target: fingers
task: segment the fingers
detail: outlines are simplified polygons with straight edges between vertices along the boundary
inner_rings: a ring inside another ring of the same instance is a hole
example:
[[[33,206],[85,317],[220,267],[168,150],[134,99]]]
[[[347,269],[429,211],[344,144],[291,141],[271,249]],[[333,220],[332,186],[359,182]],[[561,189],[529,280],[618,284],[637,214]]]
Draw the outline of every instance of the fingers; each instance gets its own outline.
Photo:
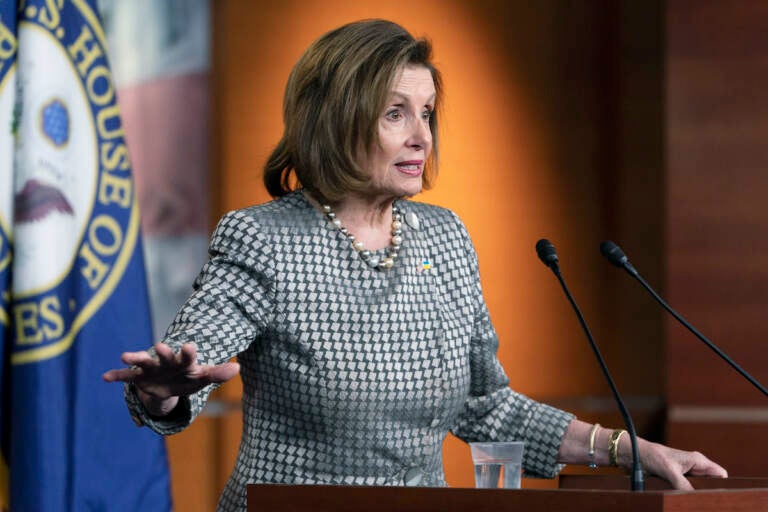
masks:
[[[667,479],[673,487],[673,488],[677,490],[690,491],[694,490],[692,484],[681,474],[677,472],[673,471],[667,475]]]
[[[653,461],[650,470],[668,481],[674,489],[681,490],[693,490],[692,484],[684,476],[688,471],[690,465],[686,458],[687,452],[677,450],[661,445],[654,445],[656,456],[651,459]]]
[[[192,343],[186,343],[181,346],[180,353],[180,361],[182,366],[186,367],[190,367],[196,364],[197,358],[196,346]]]
[[[693,476],[701,476],[727,478],[728,474],[725,469],[698,452],[687,452],[686,454],[689,460],[681,463],[680,471],[676,471],[675,468],[666,476],[675,489],[682,490],[693,490],[692,485],[681,473]]]
[[[154,344],[154,349],[156,353],[158,361],[161,365],[170,366],[174,366],[178,364],[178,360],[176,355],[171,347],[164,343],[159,342]]]
[[[647,446],[645,453],[649,471],[668,480],[675,489],[688,491],[694,488],[684,475],[697,476],[720,477],[727,477],[727,471],[723,468],[698,452],[691,452],[675,449],[662,445],[652,443]]]
[[[175,353],[171,347],[164,343],[157,342],[154,346],[156,353],[161,364],[168,366],[179,366],[187,368],[196,365],[197,355],[196,346],[192,343],[184,343],[181,347],[178,353]]]
[[[121,361],[132,368],[113,369],[106,372],[101,376],[105,382],[130,382],[141,376],[158,369],[162,366],[169,367],[177,367],[181,365],[190,366],[194,365],[197,356],[194,344],[188,343],[183,345],[179,354],[175,354],[173,350],[169,345],[157,342],[154,346],[155,356],[148,351],[124,352],[121,356]]]
[[[197,363],[197,349],[194,343],[184,343],[177,353],[166,343],[156,343],[153,348],[154,354],[147,351],[123,353],[121,358],[124,363],[131,365],[130,368],[115,369],[109,370],[101,376],[105,382],[132,382],[145,393],[154,397],[164,399],[169,397],[193,393],[212,383],[223,383],[238,375],[240,368],[239,363],[229,362],[218,365],[201,365]]]
[[[121,360],[124,364],[129,365],[138,365],[142,366],[144,365],[153,363],[154,361],[153,357],[146,351],[140,351],[138,352],[124,352],[121,356]]]
[[[704,476],[707,476],[719,478],[728,478],[728,471],[724,468],[716,463],[712,463],[713,467],[709,468],[704,474]]]
[[[124,368],[120,369],[116,369],[110,370],[106,372],[102,375],[102,379],[106,382],[129,382],[133,380],[137,375],[137,369],[131,368]]]
[[[718,464],[712,461],[702,454],[698,452],[691,452],[691,457],[692,459],[689,474],[696,476],[703,476],[723,478],[727,478],[728,476],[727,470]]]
[[[235,362],[228,362],[222,364],[208,367],[207,372],[207,376],[210,382],[215,383],[222,383],[227,381],[238,375],[241,366]]]

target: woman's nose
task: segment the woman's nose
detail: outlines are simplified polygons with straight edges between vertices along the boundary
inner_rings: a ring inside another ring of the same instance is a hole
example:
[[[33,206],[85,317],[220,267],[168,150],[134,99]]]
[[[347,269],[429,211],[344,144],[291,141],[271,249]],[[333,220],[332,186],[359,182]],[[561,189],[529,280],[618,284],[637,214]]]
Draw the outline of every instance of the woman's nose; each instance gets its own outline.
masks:
[[[411,133],[409,138],[408,145],[412,147],[423,148],[427,148],[431,145],[432,135],[428,121],[419,116],[412,121],[411,125]]]

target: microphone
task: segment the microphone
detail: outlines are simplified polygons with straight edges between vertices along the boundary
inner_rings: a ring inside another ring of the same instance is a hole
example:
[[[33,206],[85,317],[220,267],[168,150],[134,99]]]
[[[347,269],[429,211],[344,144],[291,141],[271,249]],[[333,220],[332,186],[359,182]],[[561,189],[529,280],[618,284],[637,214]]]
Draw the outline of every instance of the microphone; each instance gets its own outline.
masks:
[[[558,263],[558,258],[555,247],[553,245],[548,239],[540,239],[536,244],[536,248],[537,254],[540,259],[547,267],[551,268],[556,275],[560,274]]]
[[[605,241],[600,244],[600,251],[606,259],[616,266],[624,269],[642,285],[661,306],[692,333],[697,337],[733,368],[738,372],[760,391],[766,396],[768,396],[768,390],[748,373],[744,370],[720,349],[704,336],[666,303],[647,282],[643,279],[635,268],[631,265],[623,251],[613,241]]]
[[[536,244],[536,250],[539,257],[544,264],[551,269],[559,281],[563,290],[572,306],[583,329],[605,377],[611,389],[622,416],[630,438],[632,450],[632,467],[631,490],[641,492],[644,488],[644,478],[638,450],[638,444],[636,431],[630,415],[623,401],[607,367],[582,314],[566,285],[559,268],[559,261],[554,245],[546,239],[541,239]]]

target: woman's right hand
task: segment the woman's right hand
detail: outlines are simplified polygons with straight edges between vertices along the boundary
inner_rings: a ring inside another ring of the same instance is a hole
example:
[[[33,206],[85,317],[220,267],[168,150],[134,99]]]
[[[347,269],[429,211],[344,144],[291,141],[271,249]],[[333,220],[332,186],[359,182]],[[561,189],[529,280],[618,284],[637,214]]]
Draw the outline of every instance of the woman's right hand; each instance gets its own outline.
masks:
[[[232,362],[215,365],[197,365],[197,354],[195,344],[185,342],[178,353],[174,353],[170,346],[157,342],[154,346],[155,356],[146,351],[122,353],[121,359],[129,368],[112,369],[103,374],[103,379],[107,382],[133,382],[141,401],[153,416],[166,416],[176,407],[179,397],[195,393],[209,384],[226,382],[239,373],[239,364]]]

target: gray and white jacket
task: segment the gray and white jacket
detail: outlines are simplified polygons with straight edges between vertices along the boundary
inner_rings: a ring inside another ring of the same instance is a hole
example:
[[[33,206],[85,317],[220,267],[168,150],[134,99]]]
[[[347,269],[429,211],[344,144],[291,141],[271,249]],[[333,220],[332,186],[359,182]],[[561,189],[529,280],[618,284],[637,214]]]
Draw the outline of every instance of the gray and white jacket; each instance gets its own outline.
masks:
[[[525,442],[524,471],[531,476],[552,477],[561,469],[555,460],[565,429],[574,416],[513,392],[495,354],[499,344],[481,291],[476,253],[465,228],[454,212],[438,207],[405,200],[396,203],[405,218],[402,245],[394,267],[384,270],[369,267],[351,245],[349,240],[297,191],[268,203],[228,213],[219,223],[210,242],[210,259],[194,283],[194,290],[167,331],[165,342],[177,349],[184,342],[195,342],[202,363],[217,364],[238,356],[243,384],[243,433],[236,464],[219,504],[219,511],[245,511],[245,484],[254,482],[320,484],[445,486],[440,448],[448,431],[466,441],[520,440]],[[169,422],[151,418],[127,384],[125,397],[136,421],[166,436],[182,430],[200,413],[213,385],[181,401],[182,413]]]

